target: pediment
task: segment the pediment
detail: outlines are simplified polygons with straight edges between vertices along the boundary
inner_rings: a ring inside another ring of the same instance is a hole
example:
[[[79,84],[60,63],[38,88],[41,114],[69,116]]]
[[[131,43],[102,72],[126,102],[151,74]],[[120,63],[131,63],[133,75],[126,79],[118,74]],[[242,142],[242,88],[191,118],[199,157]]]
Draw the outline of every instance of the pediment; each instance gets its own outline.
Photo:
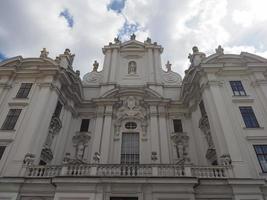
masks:
[[[214,54],[209,56],[202,61],[203,64],[207,64],[222,63],[267,63],[267,59],[264,58],[250,53],[245,52],[241,52],[241,54],[240,55],[234,54]]]
[[[131,41],[127,41],[121,44],[121,48],[120,51],[138,51],[142,50],[142,52],[145,48],[145,47],[144,43],[134,40],[129,40]]]

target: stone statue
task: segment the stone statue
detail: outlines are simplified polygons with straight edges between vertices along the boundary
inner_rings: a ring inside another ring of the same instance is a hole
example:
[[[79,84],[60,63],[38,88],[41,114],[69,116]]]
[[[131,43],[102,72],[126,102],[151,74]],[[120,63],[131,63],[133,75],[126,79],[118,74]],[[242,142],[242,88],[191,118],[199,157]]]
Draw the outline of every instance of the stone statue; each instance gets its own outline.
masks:
[[[115,37],[114,40],[115,44],[121,43],[120,42],[119,37]]]
[[[136,37],[137,36],[133,33],[130,38],[131,40],[135,40]]]
[[[76,158],[80,160],[82,160],[84,155],[85,146],[83,142],[80,142],[76,147]]]
[[[136,74],[136,62],[134,61],[130,61],[128,65],[128,74]]]
[[[184,157],[184,147],[182,143],[178,143],[176,146],[177,156],[179,159],[183,159]]]
[[[49,53],[46,49],[47,48],[43,48],[42,52],[41,50],[40,58],[47,58]]]
[[[223,54],[224,52],[224,50],[221,46],[220,44],[217,49],[215,49],[216,54]]]
[[[150,44],[151,44],[151,38],[147,37],[146,42]]]
[[[190,53],[188,56],[189,59],[192,67],[195,67],[200,65],[202,60],[207,56],[204,53],[200,52],[199,51],[198,47],[195,46],[192,48],[193,54]]]
[[[99,65],[99,63],[95,60],[93,64],[93,71],[97,72]]]
[[[171,70],[171,65],[172,65],[168,60],[166,64],[167,65],[165,65],[167,69],[167,72],[170,72]]]

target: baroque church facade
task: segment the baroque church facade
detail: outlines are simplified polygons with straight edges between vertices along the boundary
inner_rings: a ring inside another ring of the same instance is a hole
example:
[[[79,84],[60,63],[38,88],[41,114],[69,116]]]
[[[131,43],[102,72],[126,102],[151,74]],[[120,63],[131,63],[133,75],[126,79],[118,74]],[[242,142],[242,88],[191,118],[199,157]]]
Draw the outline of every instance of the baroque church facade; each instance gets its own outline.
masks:
[[[81,79],[79,71],[74,71],[72,64],[74,56],[69,49],[54,59],[48,57],[48,52],[44,48],[38,58],[23,58],[19,56],[0,62],[0,199],[11,200],[217,200],[267,200],[266,176],[267,164],[267,59],[245,52],[238,55],[225,53],[221,45],[216,49],[214,54],[207,56],[195,47],[189,55],[190,65],[183,78],[171,69],[171,64],[167,61],[166,70],[162,68],[161,58],[162,46],[148,38],[143,42],[138,41],[133,34],[129,41],[122,42],[117,38],[102,49],[104,56],[103,69],[99,71],[99,63],[95,60],[92,70]]]

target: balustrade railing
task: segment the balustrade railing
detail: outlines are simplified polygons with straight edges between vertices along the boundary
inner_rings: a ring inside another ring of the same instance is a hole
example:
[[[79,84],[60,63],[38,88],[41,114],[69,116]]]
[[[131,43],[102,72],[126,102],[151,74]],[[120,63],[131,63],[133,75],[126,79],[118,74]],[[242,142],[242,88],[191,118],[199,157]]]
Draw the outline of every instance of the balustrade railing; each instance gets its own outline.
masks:
[[[142,165],[131,165],[109,164],[72,164],[74,165],[51,166],[27,166],[25,177],[44,177],[67,176],[87,176],[110,177],[187,177],[210,178],[229,178],[233,177],[233,174],[231,166],[193,166],[171,165],[164,165],[166,164],[158,165],[150,165],[146,164]]]

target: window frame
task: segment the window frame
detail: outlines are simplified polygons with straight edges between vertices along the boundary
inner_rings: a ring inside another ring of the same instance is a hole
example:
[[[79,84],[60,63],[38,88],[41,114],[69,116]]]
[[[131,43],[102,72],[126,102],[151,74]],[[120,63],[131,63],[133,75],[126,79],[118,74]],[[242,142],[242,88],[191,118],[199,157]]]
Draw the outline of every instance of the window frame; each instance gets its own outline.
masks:
[[[234,96],[247,96],[247,94],[245,90],[241,80],[231,80],[233,81],[229,81],[230,85],[231,88]]]
[[[80,131],[81,132],[88,132],[89,130],[90,123],[90,119],[88,118],[84,118],[81,120]],[[86,121],[86,125],[85,123]]]
[[[20,115],[22,111],[22,109],[14,108],[16,109],[12,108],[11,107],[8,112],[4,121],[1,127],[1,130],[14,130],[14,129],[16,125]],[[10,113],[12,112],[14,111],[14,113]]]
[[[7,145],[0,144],[0,161],[3,159],[5,152],[7,148]],[[1,147],[4,147],[2,151],[1,152]]]
[[[266,148],[267,149],[267,144],[254,144],[253,146],[257,159],[263,173],[267,173],[267,164],[266,165],[266,170],[264,170],[264,166],[262,166],[262,162],[261,164],[259,156],[264,156],[262,157],[266,160],[266,164],[267,162],[267,151],[266,152],[265,154],[263,148],[261,147],[265,146]],[[256,148],[259,147],[260,147],[262,152],[264,153],[259,153],[258,153]]]
[[[173,124],[173,129],[175,133],[182,133],[183,131],[182,120],[180,119],[174,119],[172,120]]]
[[[252,107],[253,106],[239,106],[240,113],[242,117],[243,121],[245,125],[245,128],[260,128],[260,126],[258,122],[257,118]]]
[[[33,85],[33,83],[21,83],[19,90],[17,91],[16,98],[22,99],[27,98],[28,98],[30,92]]]

